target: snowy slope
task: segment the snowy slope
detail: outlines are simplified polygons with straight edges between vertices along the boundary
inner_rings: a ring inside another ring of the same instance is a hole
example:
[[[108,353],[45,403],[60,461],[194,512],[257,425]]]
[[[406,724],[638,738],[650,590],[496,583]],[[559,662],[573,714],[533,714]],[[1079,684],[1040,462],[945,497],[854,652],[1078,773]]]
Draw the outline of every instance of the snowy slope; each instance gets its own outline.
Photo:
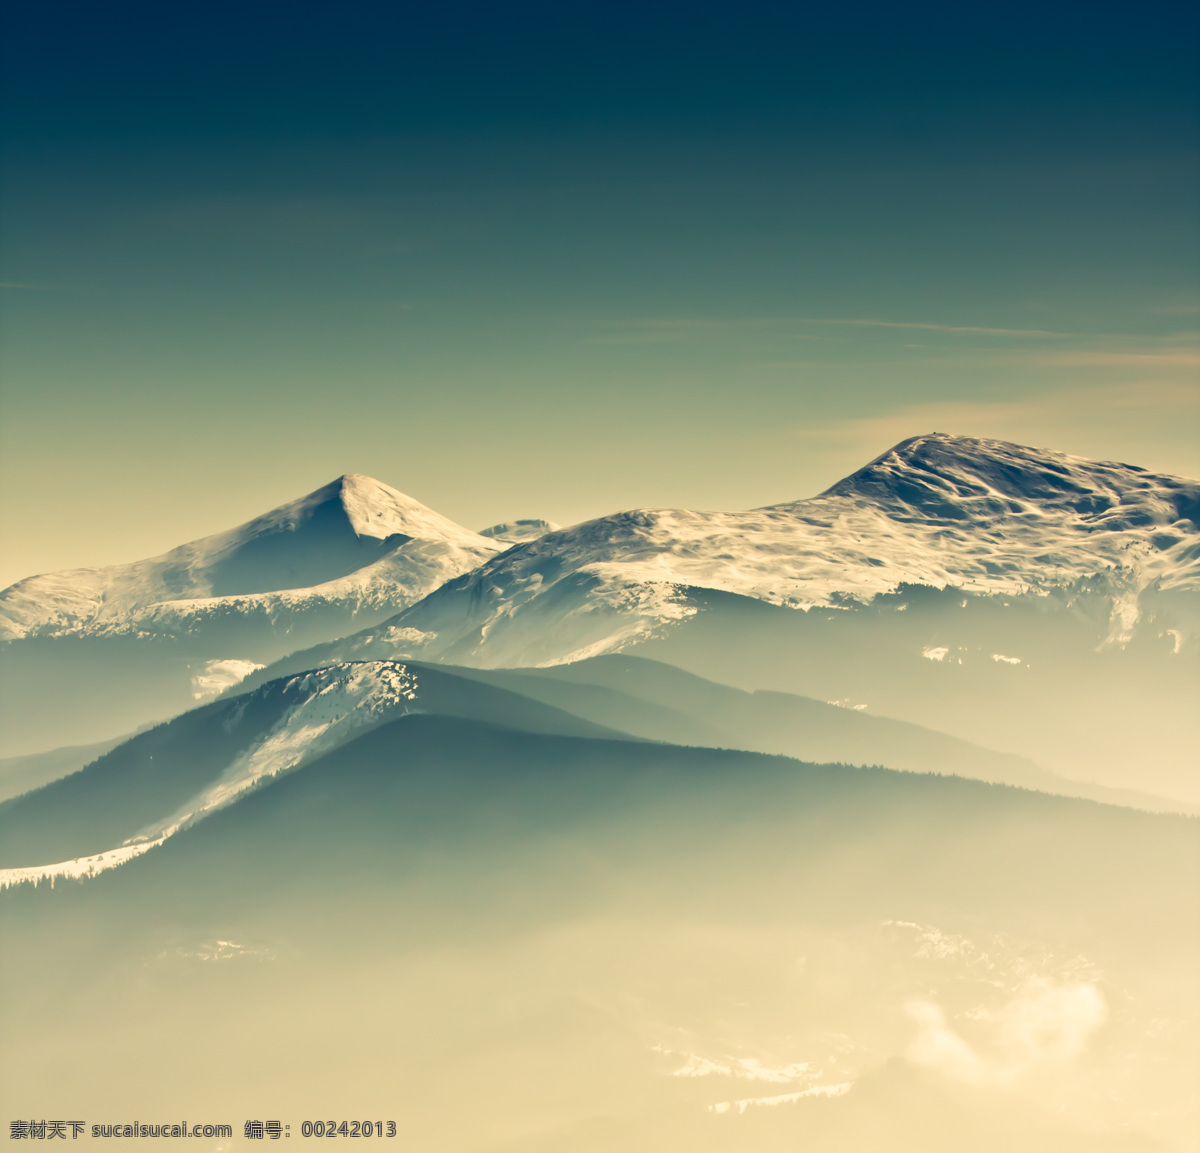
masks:
[[[201,787],[126,836],[102,851],[71,859],[0,870],[0,888],[23,881],[87,875],[122,864],[245,793],[265,779],[276,776],[345,742],[361,731],[414,709],[418,679],[404,664],[377,663],[334,666],[273,683],[224,705],[216,721],[221,731],[237,739],[238,751],[231,757],[218,746],[206,747],[203,737],[191,735],[187,752],[209,762]],[[77,781],[93,789],[88,806],[99,814],[106,808],[131,809],[129,795],[122,800],[120,773],[102,761],[88,767],[92,778],[109,773],[109,790],[79,778],[59,784],[67,810],[79,808],[69,787]],[[181,754],[168,746],[158,752],[166,773]],[[34,794],[24,802],[38,804]]]
[[[335,664],[272,681],[254,690],[195,709],[134,737],[69,776],[0,805],[0,888],[22,881],[86,875],[119,865],[275,778],[349,742],[375,726],[417,713],[479,721],[532,732],[598,739],[625,738],[625,733],[515,692],[431,666],[377,661]]]
[[[219,779],[174,812],[140,832],[134,841],[160,840],[231,801],[266,778],[277,775],[345,742],[356,732],[407,711],[417,695],[417,678],[405,666],[383,662],[333,667],[292,678],[276,689],[287,699],[287,706],[277,723],[228,766]]]
[[[401,608],[413,603],[448,579],[470,569],[505,547],[451,522],[411,498],[371,478],[351,474],[234,529],[183,545],[159,557],[126,565],[66,571],[28,578],[0,592],[0,640],[55,636],[177,635],[192,633],[217,620],[233,617],[285,618],[319,609]]]
[[[1145,594],[1200,592],[1200,483],[1003,442],[934,434],[907,440],[817,497],[739,513],[646,508],[617,514],[548,534],[494,558],[381,626],[354,638],[347,653],[402,652],[488,667],[576,660],[643,640],[695,612],[682,593],[687,587],[720,590],[795,609],[863,602],[904,585],[952,586],[974,594],[1022,594],[1098,581],[1113,604],[1112,640],[1119,641],[1135,628]]]

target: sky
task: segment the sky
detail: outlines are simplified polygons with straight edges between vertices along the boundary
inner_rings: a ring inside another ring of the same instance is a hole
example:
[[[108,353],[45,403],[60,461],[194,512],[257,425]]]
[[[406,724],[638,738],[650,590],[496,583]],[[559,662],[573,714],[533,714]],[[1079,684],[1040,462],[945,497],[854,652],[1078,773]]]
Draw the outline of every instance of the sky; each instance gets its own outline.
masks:
[[[813,495],[905,437],[935,431],[999,438],[1200,477],[1200,289],[1197,13],[1187,4],[838,5],[701,3],[288,5],[16,2],[4,15],[0,292],[0,586],[40,571],[134,560],[238,523],[348,472],[370,473],[473,529],[524,516],[568,524],[630,506],[745,508]]]

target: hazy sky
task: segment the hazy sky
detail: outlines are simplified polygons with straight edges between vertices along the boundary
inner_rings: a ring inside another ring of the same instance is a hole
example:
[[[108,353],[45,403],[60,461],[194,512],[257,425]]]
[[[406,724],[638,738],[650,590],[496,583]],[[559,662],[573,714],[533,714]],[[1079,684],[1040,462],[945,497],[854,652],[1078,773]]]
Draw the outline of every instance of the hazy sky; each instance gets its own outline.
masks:
[[[1199,24],[1190,4],[942,6],[690,3],[334,5],[53,3],[11,5],[6,18],[0,522],[5,538],[0,584],[46,569],[131,560],[231,525],[350,471],[374,474],[472,528],[524,515],[569,522],[638,504],[741,508],[811,495],[906,436],[934,430],[992,436],[1200,476],[1197,82],[1193,54]]]

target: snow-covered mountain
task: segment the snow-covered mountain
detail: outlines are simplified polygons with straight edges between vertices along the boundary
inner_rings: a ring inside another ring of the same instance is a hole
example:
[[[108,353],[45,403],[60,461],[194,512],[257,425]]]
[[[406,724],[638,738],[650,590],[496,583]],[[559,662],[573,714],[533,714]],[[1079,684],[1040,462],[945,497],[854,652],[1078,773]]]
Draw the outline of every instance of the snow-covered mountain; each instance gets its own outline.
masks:
[[[1187,724],[1189,694],[1200,682],[1200,483],[1002,442],[934,434],[907,440],[817,497],[744,512],[647,509],[622,512],[561,530],[534,524],[527,542],[509,542],[511,525],[471,534],[378,482],[352,476],[244,527],[137,565],[32,578],[0,595],[12,642],[0,645],[3,753],[28,754],[67,742],[93,742],[168,717],[251,674],[246,686],[339,661],[415,659],[486,668],[547,666],[630,648],[720,682],[845,702],[1035,760],[1055,772],[1200,803]]]
[[[514,544],[530,542],[562,527],[543,519],[519,519],[471,532],[375,478],[348,473],[320,489],[228,531],[185,544],[161,556],[125,565],[61,571],[27,578],[0,592],[0,641],[55,637],[102,637],[193,636],[239,624],[285,633],[302,621],[335,621],[323,631],[336,636],[357,617],[394,613]],[[217,685],[227,670],[214,669],[201,676]]]
[[[1200,484],[1191,480],[995,441],[932,434],[905,441],[817,497],[744,512],[644,509],[610,515],[515,546],[447,584],[410,608],[345,638],[298,652],[250,677],[250,684],[337,660],[417,659],[484,668],[549,666],[629,650],[742,689],[786,691],[901,719],[1032,760],[1063,776],[1200,803],[1191,722],[1200,676]]]
[[[696,612],[684,594],[687,589],[713,589],[795,609],[863,603],[906,585],[958,588],[969,594],[1027,594],[1100,580],[1113,602],[1111,639],[1119,644],[1136,627],[1146,594],[1200,592],[1200,482],[1003,442],[934,434],[906,440],[817,497],[739,513],[639,508],[550,533],[492,559],[389,621],[373,634],[384,646],[484,667],[542,664],[574,660],[641,641]]]
[[[454,523],[402,493],[370,477],[348,474],[304,497],[284,505],[231,530],[185,544],[161,556],[129,564],[103,568],[71,570],[27,578],[0,592],[0,640],[42,637],[188,635],[229,617],[270,621],[285,627],[295,618],[316,611],[340,610],[347,615],[364,610],[396,611],[417,601],[448,579],[477,566],[504,546]]]

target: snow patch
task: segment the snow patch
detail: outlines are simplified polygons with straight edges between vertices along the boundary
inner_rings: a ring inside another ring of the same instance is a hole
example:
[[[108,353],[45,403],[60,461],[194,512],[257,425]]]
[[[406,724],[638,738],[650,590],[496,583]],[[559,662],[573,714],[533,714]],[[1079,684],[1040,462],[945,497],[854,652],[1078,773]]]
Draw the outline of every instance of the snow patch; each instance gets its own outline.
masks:
[[[809,1062],[795,1062],[779,1068],[768,1067],[753,1057],[737,1058],[723,1063],[694,1053],[687,1054],[686,1063],[672,1072],[670,1076],[691,1078],[715,1075],[747,1080],[758,1080],[784,1084],[810,1079],[815,1075]]]
[[[844,1095],[853,1087],[853,1081],[835,1084],[815,1086],[791,1093],[773,1096],[749,1098],[721,1102],[706,1106],[709,1112],[723,1114],[735,1111],[740,1115],[752,1107],[771,1107],[795,1102],[806,1098],[823,1097],[829,1098]]]
[[[247,659],[208,660],[201,672],[192,677],[191,683],[194,699],[201,700],[215,696],[241,682],[252,673],[266,666]]]
[[[396,626],[390,626],[381,634],[381,638],[387,643],[397,646],[414,646],[418,647],[430,644],[436,638],[437,634],[433,632],[427,632],[414,628],[408,628]]]
[[[0,890],[24,883],[38,884],[43,881],[49,880],[52,888],[57,879],[81,879],[121,865],[159,845],[167,838],[163,835],[154,840],[128,844],[102,853],[47,865],[0,869]]]
[[[731,1066],[719,1063],[694,1053],[689,1055],[685,1064],[672,1072],[670,1076],[688,1078],[694,1078],[712,1075],[731,1076],[732,1072]]]
[[[297,699],[264,740],[235,760],[219,780],[170,817],[143,832],[144,837],[164,836],[227,804],[265,778],[281,774],[349,739],[349,734],[372,725],[389,715],[402,715],[416,697],[417,679],[404,665],[378,661],[359,664],[336,664],[286,680],[282,692]]]
[[[537,539],[551,532],[559,530],[562,526],[554,522],[540,519],[520,519],[513,521],[500,523],[479,531],[480,536],[512,544],[523,543]]]
[[[967,938],[960,935],[947,933],[937,927],[907,921],[885,920],[882,927],[908,931],[917,937],[919,944],[913,956],[922,959],[988,961],[988,955]]]
[[[227,962],[233,960],[246,959],[273,960],[277,958],[273,950],[221,939],[202,942],[191,948],[181,946],[161,952],[157,957],[157,961],[182,960],[208,962]]]

